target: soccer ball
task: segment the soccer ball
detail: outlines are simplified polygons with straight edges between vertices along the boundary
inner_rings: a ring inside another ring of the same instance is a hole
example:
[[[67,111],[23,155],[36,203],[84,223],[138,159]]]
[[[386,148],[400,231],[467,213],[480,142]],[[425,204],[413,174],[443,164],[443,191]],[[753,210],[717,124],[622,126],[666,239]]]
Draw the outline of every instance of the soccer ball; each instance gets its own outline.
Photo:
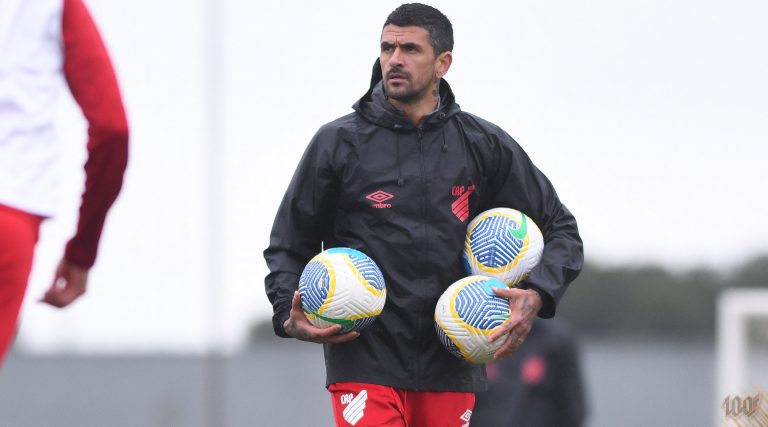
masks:
[[[343,325],[340,333],[355,330],[359,331],[370,325],[382,311],[386,298],[386,290],[384,278],[380,270],[373,260],[360,251],[348,248],[333,248],[324,251],[312,258],[305,267],[299,279],[299,289],[303,309],[310,322],[317,327],[328,327],[337,324]]]
[[[510,315],[509,301],[505,298],[499,297],[491,289],[508,287],[497,279],[483,276],[469,276],[454,283],[442,294],[438,301],[435,312],[435,323],[437,333],[442,344],[450,353],[471,363],[486,363],[494,360],[493,355],[497,349],[501,346],[505,339],[501,337],[492,343],[488,342],[488,338],[494,329],[502,324]]]
[[[463,256],[465,271],[470,275],[482,275],[495,278],[509,286],[513,286],[525,279],[533,268],[537,265],[541,258],[544,246],[543,236],[539,228],[528,216],[517,210],[506,208],[494,208],[481,213],[472,220],[468,226]]]

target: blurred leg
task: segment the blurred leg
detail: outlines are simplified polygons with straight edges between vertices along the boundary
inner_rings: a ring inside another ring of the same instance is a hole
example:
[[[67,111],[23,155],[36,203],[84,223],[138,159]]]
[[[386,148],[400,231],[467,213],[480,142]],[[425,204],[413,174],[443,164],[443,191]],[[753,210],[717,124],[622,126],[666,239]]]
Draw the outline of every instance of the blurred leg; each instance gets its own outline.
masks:
[[[0,366],[2,364],[5,354],[13,341],[15,335],[17,319],[26,289],[41,220],[40,217],[0,205]]]

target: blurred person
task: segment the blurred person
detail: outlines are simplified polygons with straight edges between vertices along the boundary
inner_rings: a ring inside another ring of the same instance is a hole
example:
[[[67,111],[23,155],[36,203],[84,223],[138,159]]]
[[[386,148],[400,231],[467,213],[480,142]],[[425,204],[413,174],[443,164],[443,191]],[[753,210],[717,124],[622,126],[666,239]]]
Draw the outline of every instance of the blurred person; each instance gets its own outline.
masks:
[[[490,364],[486,367],[489,384],[488,390],[477,394],[475,410],[470,425],[480,427],[580,427],[584,425],[587,413],[587,401],[579,357],[578,343],[572,331],[563,323],[554,319],[535,321],[524,344],[508,358]]]
[[[443,78],[452,64],[453,32],[449,19],[434,7],[416,3],[401,5],[388,16],[381,32],[379,57],[374,66],[369,91],[353,105],[354,112],[321,127],[309,145],[298,166],[276,216],[269,245],[264,254],[270,270],[265,282],[267,295],[274,308],[273,325],[276,335],[324,344],[328,387],[337,426],[435,427],[468,425],[474,403],[474,393],[486,389],[485,367],[464,362],[444,350],[435,331],[433,317],[437,299],[450,284],[465,276],[461,259],[468,218],[492,207],[511,206],[524,212],[542,227],[546,242],[542,261],[518,289],[498,289],[494,292],[510,300],[511,316],[492,336],[493,341],[509,333],[495,357],[510,356],[524,340],[536,316],[551,317],[568,284],[576,277],[583,263],[582,245],[575,219],[559,199],[550,181],[536,168],[521,147],[499,127],[461,110],[448,83]],[[305,317],[297,290],[299,278],[306,264],[321,248],[350,247],[369,255],[384,272],[388,297],[381,316],[365,331],[339,334],[340,326],[316,328]],[[372,202],[366,197],[386,193],[386,204]],[[336,46],[344,40],[324,40],[323,46]]]
[[[89,269],[93,266],[107,213],[120,191],[128,155],[128,126],[118,86],[110,59],[95,24],[82,0],[0,0],[0,365],[13,340],[20,308],[25,294],[41,222],[54,214],[59,152],[59,144],[54,127],[56,104],[66,84],[88,123],[87,158],[85,165],[85,185],[75,234],[67,243],[53,276],[52,284],[40,300],[55,307],[65,307],[86,292]]]

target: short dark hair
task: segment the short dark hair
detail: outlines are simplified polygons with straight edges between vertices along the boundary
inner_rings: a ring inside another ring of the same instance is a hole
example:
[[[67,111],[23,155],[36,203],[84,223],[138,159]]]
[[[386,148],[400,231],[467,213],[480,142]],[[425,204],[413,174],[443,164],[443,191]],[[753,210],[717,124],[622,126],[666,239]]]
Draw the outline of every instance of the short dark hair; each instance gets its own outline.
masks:
[[[388,17],[383,27],[392,24],[400,27],[415,26],[423,28],[428,31],[430,41],[436,56],[446,51],[452,51],[454,42],[452,25],[449,19],[441,12],[437,9],[431,6],[419,3],[403,4],[394,10]]]

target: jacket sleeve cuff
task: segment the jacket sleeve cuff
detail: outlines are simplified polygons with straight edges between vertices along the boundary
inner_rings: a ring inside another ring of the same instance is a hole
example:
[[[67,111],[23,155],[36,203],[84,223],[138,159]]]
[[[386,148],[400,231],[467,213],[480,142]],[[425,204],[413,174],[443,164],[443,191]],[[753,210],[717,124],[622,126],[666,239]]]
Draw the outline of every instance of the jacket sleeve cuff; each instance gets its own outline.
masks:
[[[290,314],[290,303],[288,304],[284,304],[275,307],[274,313],[272,319],[273,328],[276,335],[283,338],[293,338],[286,333],[283,326],[285,322],[288,318]]]

